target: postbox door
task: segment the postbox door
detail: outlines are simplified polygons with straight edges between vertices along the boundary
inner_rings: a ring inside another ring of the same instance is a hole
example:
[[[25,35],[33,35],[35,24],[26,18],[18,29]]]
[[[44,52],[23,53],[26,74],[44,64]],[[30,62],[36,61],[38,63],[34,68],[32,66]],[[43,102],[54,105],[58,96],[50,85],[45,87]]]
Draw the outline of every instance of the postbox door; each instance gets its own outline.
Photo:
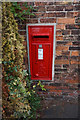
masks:
[[[51,71],[51,66],[50,62],[51,64],[50,53],[50,45],[46,44],[41,44],[42,46],[40,49],[39,45],[32,45],[32,59],[33,57],[32,66],[32,74],[31,78],[33,79],[37,78],[35,79],[40,79],[45,80],[43,79],[50,80],[51,78],[51,73],[50,75]]]

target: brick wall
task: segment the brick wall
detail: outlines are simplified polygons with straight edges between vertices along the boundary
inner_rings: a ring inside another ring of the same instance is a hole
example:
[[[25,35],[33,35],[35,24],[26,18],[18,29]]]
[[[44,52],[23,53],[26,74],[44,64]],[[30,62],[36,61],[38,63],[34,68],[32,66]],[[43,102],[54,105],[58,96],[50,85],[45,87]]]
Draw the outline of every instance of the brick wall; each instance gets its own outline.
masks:
[[[26,42],[26,23],[55,23],[57,24],[56,29],[56,47],[55,66],[55,70],[54,81],[48,82],[43,82],[47,91],[46,93],[44,92],[47,97],[48,94],[48,98],[50,94],[50,96],[61,95],[66,95],[71,96],[71,95],[75,97],[75,95],[77,96],[79,92],[79,89],[76,88],[79,86],[79,72],[80,56],[80,40],[79,42],[80,36],[79,37],[80,29],[80,2],[28,2],[28,5],[32,5],[38,11],[34,10],[32,12],[36,15],[34,16],[25,16],[26,18],[26,20],[22,22],[20,20],[18,21],[19,27],[19,32],[23,37],[24,35],[25,39],[24,45],[28,44]],[[25,56],[25,61],[26,67],[28,67],[27,62],[27,52]],[[21,5],[24,11],[25,7],[24,9],[21,2]]]

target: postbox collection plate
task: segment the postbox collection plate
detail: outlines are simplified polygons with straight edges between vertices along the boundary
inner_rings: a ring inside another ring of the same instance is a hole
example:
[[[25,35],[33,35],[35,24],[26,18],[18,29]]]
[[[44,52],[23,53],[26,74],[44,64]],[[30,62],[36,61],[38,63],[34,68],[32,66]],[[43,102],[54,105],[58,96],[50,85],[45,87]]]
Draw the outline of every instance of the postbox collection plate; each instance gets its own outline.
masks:
[[[43,49],[38,49],[38,60],[43,60]]]

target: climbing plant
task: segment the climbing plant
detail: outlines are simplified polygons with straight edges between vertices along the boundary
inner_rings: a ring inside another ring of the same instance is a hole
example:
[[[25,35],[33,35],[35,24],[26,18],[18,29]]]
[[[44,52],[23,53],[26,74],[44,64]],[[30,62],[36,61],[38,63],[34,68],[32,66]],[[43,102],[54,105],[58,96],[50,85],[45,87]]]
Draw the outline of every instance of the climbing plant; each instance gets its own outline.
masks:
[[[10,117],[14,118],[15,120],[15,116],[17,118],[28,119],[35,118],[36,120],[36,111],[40,106],[40,98],[36,91],[36,85],[33,85],[32,81],[30,80],[29,79],[28,74],[26,70],[23,70],[23,58],[25,51],[25,49],[23,45],[24,38],[22,38],[18,32],[18,26],[15,19],[14,18],[13,14],[11,11],[12,4],[9,2],[3,2],[2,9],[2,29],[2,48],[3,54],[2,59],[2,63],[3,81],[3,118]],[[41,87],[42,90],[45,90],[44,86],[39,82],[37,85]]]
[[[8,99],[9,101],[8,95],[10,94],[11,95],[13,91],[15,92],[14,86],[15,82],[16,79],[19,78],[22,80],[22,73],[21,75],[23,60],[24,48],[23,43],[24,39],[18,34],[18,27],[16,21],[14,19],[13,15],[10,10],[11,4],[12,3],[4,3],[3,1],[2,9],[3,7],[2,16],[2,25],[3,23],[2,29],[3,33],[2,31],[2,38],[3,42],[2,40],[3,55],[2,59],[3,65],[3,90],[4,94],[2,95],[6,95],[4,89],[6,87],[8,87],[8,90],[6,90],[10,93],[8,94],[7,92],[7,98],[6,100],[5,96],[3,100],[4,101],[4,99],[7,103],[7,100]],[[4,110],[6,110],[5,103],[5,102],[3,102],[3,105]],[[11,87],[12,85],[12,89],[11,91]],[[9,84],[11,85],[8,85]]]
[[[36,11],[36,9],[35,9],[31,6],[30,5],[28,6],[29,5],[25,2],[26,3],[22,3],[22,5],[25,9],[23,11],[21,6],[20,3],[14,2],[12,2],[12,5],[10,9],[11,9],[11,11],[13,14],[16,20],[18,20],[18,19],[23,21],[24,20],[27,18],[23,16],[30,15],[34,16],[35,15],[31,12],[34,10]]]

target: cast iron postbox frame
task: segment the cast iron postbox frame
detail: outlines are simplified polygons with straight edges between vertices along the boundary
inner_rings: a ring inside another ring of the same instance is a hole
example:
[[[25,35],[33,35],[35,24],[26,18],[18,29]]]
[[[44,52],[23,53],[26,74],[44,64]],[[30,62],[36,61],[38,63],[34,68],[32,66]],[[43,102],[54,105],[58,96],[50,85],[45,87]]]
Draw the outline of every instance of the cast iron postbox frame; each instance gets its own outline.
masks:
[[[31,26],[46,26],[44,27],[49,26],[54,26],[53,35],[53,49],[52,62],[52,81],[54,81],[54,65],[55,59],[55,55],[56,41],[56,23],[44,23],[46,24],[43,23],[41,24],[28,24],[26,25],[27,39],[27,43],[28,57],[28,63],[29,71],[29,75],[31,75],[30,66],[30,57],[29,44],[29,34],[28,27]],[[51,81],[50,79],[49,81]],[[37,78],[37,80],[38,80],[38,79]],[[45,79],[45,81],[46,81],[46,80]],[[48,80],[47,79],[47,81],[48,81]]]

